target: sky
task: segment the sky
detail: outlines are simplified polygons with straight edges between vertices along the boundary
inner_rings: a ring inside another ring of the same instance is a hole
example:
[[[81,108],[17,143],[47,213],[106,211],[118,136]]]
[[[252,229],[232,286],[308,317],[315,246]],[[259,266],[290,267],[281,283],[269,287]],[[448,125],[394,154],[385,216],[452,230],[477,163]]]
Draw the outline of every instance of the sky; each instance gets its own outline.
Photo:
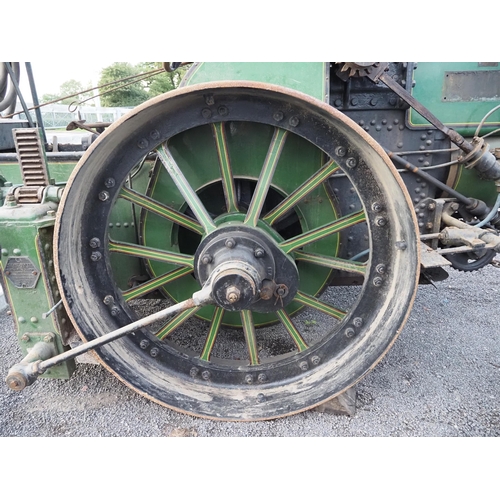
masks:
[[[90,81],[92,86],[96,86],[100,76],[100,71],[105,67],[111,65],[114,61],[87,61],[69,60],[62,64],[54,65],[45,61],[31,62],[37,92],[39,99],[44,94],[57,94],[61,84],[69,80],[73,79],[81,82],[85,89]],[[31,96],[24,63],[21,63],[21,89],[26,100],[31,100]]]

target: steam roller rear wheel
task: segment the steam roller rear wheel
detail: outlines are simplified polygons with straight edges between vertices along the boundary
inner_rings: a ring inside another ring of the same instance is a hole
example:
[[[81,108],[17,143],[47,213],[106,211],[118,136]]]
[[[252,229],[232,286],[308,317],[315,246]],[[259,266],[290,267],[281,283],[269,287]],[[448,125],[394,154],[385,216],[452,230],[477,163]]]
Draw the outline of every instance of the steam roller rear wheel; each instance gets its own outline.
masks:
[[[328,105],[303,94],[276,86],[247,82],[220,82],[183,88],[148,101],[110,127],[86,153],[72,175],[65,190],[56,225],[58,281],[65,304],[81,337],[88,341],[172,303],[189,298],[213,274],[217,275],[214,291],[215,304],[187,311],[152,327],[141,329],[96,351],[101,362],[130,388],[165,406],[197,416],[229,420],[262,420],[288,415],[311,408],[346,390],[368,373],[390,348],[403,326],[414,301],[419,267],[416,222],[404,184],[381,148],[353,122]],[[364,263],[339,258],[339,247],[350,229],[359,224],[366,225],[369,254]],[[338,175],[347,175],[361,202],[348,213],[339,213],[333,188]],[[137,239],[126,238],[114,215],[125,210],[137,232]],[[338,271],[358,277],[359,286],[331,286]],[[143,279],[129,279],[137,263],[145,270]],[[147,182],[137,181],[145,167]]]

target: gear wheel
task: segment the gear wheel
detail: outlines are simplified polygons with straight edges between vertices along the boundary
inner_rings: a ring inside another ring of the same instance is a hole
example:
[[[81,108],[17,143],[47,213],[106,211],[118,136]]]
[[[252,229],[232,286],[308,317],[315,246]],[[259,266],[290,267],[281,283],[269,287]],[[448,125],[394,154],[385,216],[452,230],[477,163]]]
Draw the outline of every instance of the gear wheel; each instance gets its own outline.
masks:
[[[478,270],[487,265],[490,264],[496,255],[496,250],[486,250],[481,252],[471,252],[452,254],[447,254],[446,257],[451,263],[454,268],[460,271],[466,272],[470,272]]]
[[[378,67],[381,64],[377,62],[339,62],[335,64],[341,65],[340,72],[344,74],[348,77],[362,77],[367,76],[372,73],[373,69]]]

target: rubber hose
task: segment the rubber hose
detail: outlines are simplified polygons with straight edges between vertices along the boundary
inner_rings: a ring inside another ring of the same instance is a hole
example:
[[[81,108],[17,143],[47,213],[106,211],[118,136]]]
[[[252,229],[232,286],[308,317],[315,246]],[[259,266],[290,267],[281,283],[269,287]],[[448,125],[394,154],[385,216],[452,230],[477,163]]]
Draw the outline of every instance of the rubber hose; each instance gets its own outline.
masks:
[[[16,91],[14,85],[11,85],[7,93],[4,97],[0,102],[0,113],[14,104],[15,106],[16,96],[17,98]],[[12,69],[17,83],[19,83],[20,77],[20,67],[18,62],[12,63]],[[7,77],[8,74],[4,65],[1,66]],[[0,81],[4,79],[3,74],[0,78]],[[4,82],[4,86],[7,87],[5,83]]]

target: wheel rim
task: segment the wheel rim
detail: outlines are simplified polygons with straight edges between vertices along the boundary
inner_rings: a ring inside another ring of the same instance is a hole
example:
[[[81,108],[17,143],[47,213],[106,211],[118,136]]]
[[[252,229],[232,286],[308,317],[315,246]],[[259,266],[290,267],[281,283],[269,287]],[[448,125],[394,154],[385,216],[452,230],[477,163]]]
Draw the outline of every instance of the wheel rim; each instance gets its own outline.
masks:
[[[287,415],[317,405],[353,385],[381,359],[401,330],[413,302],[417,282],[418,256],[414,216],[403,184],[379,147],[351,121],[325,104],[301,94],[273,86],[240,82],[223,84],[206,84],[176,91],[146,103],[111,127],[87,153],[68,181],[56,224],[58,280],[66,305],[81,336],[88,340],[133,321],[137,317],[130,304],[138,289],[119,290],[112,257],[118,253],[147,261],[151,276],[140,292],[160,286],[175,301],[199,285],[191,274],[195,271],[195,257],[176,251],[165,242],[179,227],[205,238],[225,225],[256,228],[267,235],[267,242],[295,261],[301,275],[298,290],[289,305],[261,316],[250,308],[230,313],[219,306],[183,313],[155,330],[143,330],[97,351],[103,364],[134,390],[166,406],[200,416],[233,420],[257,420]],[[254,127],[249,137],[261,137],[273,133],[257,180],[250,167],[237,165],[234,145],[225,134],[230,126]],[[137,245],[110,238],[109,221],[112,207],[125,201],[141,208],[141,238]],[[337,246],[347,228],[357,224],[367,225],[371,255],[365,263],[354,263],[337,257]],[[338,215],[327,179],[340,172],[348,176],[360,197],[362,209]],[[301,178],[290,176],[292,186],[285,186],[287,176],[282,174],[289,144],[303,146],[306,140],[323,160],[311,160]],[[143,194],[129,188],[125,180],[148,151],[156,151],[161,163]],[[353,272],[363,277],[364,285],[351,289],[357,293],[346,308],[338,288],[321,293],[333,269]],[[179,145],[208,132],[212,134],[212,157],[215,151],[216,167],[202,169]],[[199,198],[218,180],[226,197],[223,212],[213,217]],[[292,213],[300,218],[299,233],[285,238],[272,228],[273,222]],[[242,210],[235,185],[256,182],[248,210]],[[324,205],[306,199],[320,189]],[[167,226],[161,237],[153,218],[158,217]],[[278,206],[263,209],[269,192]],[[229,326],[244,328],[224,330],[224,316]],[[312,332],[319,321],[324,324],[320,332]],[[203,318],[207,320],[204,333],[199,332]],[[194,329],[185,332],[189,322],[194,322]]]

